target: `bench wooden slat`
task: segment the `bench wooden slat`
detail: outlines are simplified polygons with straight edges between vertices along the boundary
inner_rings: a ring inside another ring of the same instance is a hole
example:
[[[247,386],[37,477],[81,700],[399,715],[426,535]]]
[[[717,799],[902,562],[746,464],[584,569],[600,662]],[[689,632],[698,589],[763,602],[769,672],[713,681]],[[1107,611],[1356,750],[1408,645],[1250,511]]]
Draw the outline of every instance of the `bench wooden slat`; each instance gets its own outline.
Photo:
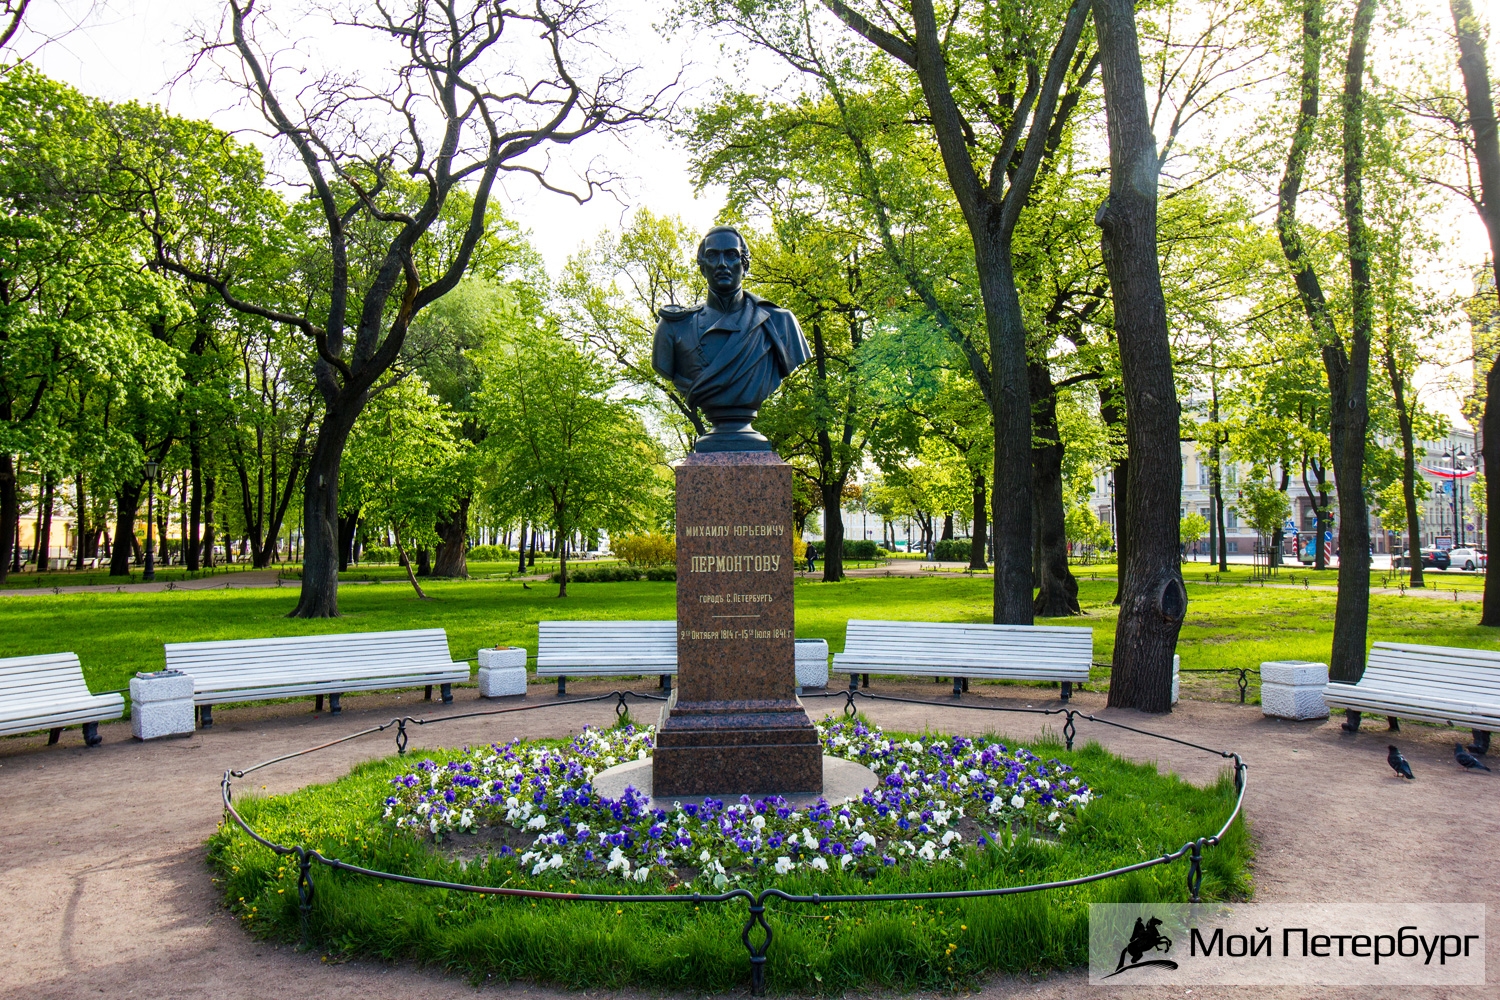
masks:
[[[677,625],[675,620],[570,620],[539,622],[538,630],[537,676],[544,677],[616,676],[641,674],[675,676],[677,672]]]
[[[1353,684],[1331,681],[1324,687],[1323,698],[1330,708],[1478,728],[1491,732],[1500,727],[1500,651],[1401,643],[1376,642],[1373,646],[1360,682]]]
[[[193,678],[195,704],[205,705],[303,695],[316,695],[467,682],[471,673],[467,662],[452,660],[445,629],[334,634],[165,644],[167,668],[180,670]]]
[[[857,674],[877,673],[1070,682],[1087,682],[1093,649],[1090,627],[991,625],[986,624],[849,620],[844,651],[834,656],[834,672]]]
[[[77,655],[69,652],[0,659],[0,735],[10,735],[117,719],[123,715],[124,698],[118,693],[95,695],[89,691]]]

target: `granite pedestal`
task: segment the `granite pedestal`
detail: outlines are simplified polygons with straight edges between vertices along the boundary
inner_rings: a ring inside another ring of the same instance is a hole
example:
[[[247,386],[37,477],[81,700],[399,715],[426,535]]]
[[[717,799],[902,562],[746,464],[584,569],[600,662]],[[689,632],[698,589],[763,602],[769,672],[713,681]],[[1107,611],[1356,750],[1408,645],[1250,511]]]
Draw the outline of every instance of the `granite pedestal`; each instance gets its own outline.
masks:
[[[527,686],[526,662],[527,658],[526,650],[521,647],[496,647],[478,650],[477,658],[479,663],[478,678],[480,696],[486,698],[525,695]]]
[[[1264,715],[1299,720],[1328,718],[1330,712],[1323,699],[1323,688],[1328,682],[1327,664],[1307,661],[1271,661],[1261,663],[1261,702]]]
[[[131,701],[131,724],[133,736],[141,741],[174,735],[190,735],[194,733],[196,720],[194,709],[192,677],[175,669],[156,672],[142,672],[131,678],[129,685]]]
[[[690,453],[676,469],[677,503],[678,684],[660,722],[652,771],[652,796],[819,793],[823,786],[823,759],[817,732],[796,695],[793,589],[791,468],[771,451]]]
[[[795,671],[797,690],[800,695],[802,688],[823,688],[827,686],[829,678],[829,651],[827,641],[822,639],[797,639],[795,645]]]

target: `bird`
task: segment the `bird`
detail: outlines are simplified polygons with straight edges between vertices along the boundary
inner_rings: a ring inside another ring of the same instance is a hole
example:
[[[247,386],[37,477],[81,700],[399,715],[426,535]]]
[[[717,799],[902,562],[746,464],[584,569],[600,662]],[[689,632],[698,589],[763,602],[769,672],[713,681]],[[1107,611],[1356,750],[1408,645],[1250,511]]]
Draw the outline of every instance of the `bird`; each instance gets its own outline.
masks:
[[[1400,776],[1409,780],[1414,780],[1414,775],[1408,762],[1395,745],[1389,745],[1387,760],[1390,767]]]
[[[1483,770],[1487,772],[1492,770],[1476,757],[1466,751],[1462,744],[1454,744],[1454,759],[1463,767],[1470,770]]]

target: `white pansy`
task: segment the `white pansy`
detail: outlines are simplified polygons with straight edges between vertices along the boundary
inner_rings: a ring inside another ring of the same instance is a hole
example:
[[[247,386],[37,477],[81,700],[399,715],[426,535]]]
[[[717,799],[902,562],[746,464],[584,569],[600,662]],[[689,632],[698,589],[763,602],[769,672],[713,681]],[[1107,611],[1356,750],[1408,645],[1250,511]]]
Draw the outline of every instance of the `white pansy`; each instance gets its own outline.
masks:
[[[847,869],[855,860],[853,855],[848,854],[841,856],[840,863],[842,869]]]
[[[1020,809],[1025,808],[1025,800],[1021,795],[1017,794],[1011,798],[1010,803],[1013,808]]]
[[[956,831],[950,830],[945,832],[941,839],[944,846],[950,845],[955,841],[961,841],[963,837]]]
[[[777,858],[774,868],[775,872],[779,875],[784,875],[791,871],[794,866],[789,857],[783,856]]]
[[[644,883],[649,879],[650,875],[649,869],[645,867],[639,867],[636,871],[634,877],[638,883]]]
[[[1048,816],[1047,820],[1049,823],[1053,823],[1057,822],[1060,816],[1060,812],[1054,809]]]
[[[751,819],[750,825],[757,831],[763,830],[766,824],[766,820],[763,816],[757,815]]]
[[[827,860],[820,856],[816,856],[807,864],[816,870],[823,871],[827,871],[829,866]]]

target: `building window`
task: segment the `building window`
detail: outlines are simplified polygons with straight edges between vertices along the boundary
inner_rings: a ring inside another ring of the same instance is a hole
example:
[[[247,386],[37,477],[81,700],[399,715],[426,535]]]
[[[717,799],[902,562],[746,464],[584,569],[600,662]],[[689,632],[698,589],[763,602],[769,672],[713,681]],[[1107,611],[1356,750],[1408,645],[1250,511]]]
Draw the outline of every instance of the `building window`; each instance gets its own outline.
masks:
[[[1229,553],[1238,553],[1238,541],[1229,541],[1227,547]]]
[[[1225,518],[1225,524],[1226,530],[1237,530],[1239,526],[1237,512],[1233,507],[1226,509]]]
[[[1205,462],[1200,460],[1198,463],[1198,486],[1207,488],[1210,484],[1210,466]]]

